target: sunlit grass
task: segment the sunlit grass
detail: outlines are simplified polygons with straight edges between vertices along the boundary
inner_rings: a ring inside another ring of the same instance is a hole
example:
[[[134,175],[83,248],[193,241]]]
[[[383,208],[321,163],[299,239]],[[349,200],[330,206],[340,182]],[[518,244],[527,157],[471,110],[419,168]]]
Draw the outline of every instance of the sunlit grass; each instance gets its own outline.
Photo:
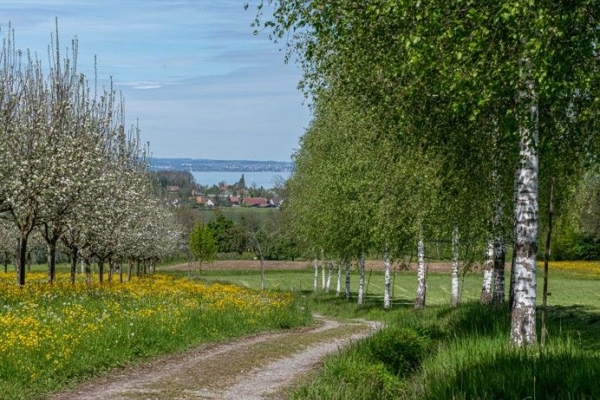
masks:
[[[549,264],[549,271],[554,271],[571,272],[579,274],[584,275],[600,276],[600,261],[550,261]],[[543,268],[543,263],[538,261],[538,269]]]
[[[45,273],[30,273],[26,287],[16,286],[14,274],[0,274],[0,393],[2,398],[32,398],[72,380],[87,376],[100,369],[122,364],[133,359],[183,348],[195,343],[218,340],[264,330],[286,328],[307,323],[310,317],[307,311],[299,305],[291,293],[268,291],[260,292],[238,286],[223,284],[208,284],[161,275],[137,278],[128,283],[111,283],[86,285],[81,279],[74,285],[68,284],[69,274],[59,274],[54,285],[47,285]]]

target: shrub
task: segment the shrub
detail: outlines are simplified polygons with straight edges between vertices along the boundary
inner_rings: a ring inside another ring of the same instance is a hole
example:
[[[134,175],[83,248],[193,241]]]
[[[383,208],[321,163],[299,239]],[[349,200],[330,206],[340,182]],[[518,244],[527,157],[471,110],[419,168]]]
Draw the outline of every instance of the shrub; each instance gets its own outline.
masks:
[[[424,356],[428,353],[431,341],[427,337],[420,334],[413,329],[407,328],[388,328],[379,332],[368,341],[369,350],[374,359],[383,363],[390,372],[399,376],[407,376],[419,367]]]

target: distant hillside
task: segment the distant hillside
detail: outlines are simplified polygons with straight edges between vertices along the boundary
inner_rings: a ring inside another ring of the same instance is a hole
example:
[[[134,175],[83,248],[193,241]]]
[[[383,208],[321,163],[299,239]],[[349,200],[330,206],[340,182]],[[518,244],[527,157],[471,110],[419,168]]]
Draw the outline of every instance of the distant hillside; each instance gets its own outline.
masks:
[[[216,160],[202,159],[180,158],[152,158],[150,169],[156,171],[162,170],[199,171],[220,171],[243,172],[260,172],[264,171],[277,172],[291,172],[293,167],[293,162],[271,161],[237,160]]]

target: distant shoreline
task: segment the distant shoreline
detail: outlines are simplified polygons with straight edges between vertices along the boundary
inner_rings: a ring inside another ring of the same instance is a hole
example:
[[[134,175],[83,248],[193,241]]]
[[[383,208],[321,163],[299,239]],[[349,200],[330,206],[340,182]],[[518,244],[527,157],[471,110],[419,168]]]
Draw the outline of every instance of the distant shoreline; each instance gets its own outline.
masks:
[[[150,170],[155,171],[165,170],[199,172],[238,172],[242,173],[253,172],[276,172],[290,173],[293,169],[293,162],[277,161],[234,160],[215,160],[201,159],[179,158],[152,158],[150,161]]]

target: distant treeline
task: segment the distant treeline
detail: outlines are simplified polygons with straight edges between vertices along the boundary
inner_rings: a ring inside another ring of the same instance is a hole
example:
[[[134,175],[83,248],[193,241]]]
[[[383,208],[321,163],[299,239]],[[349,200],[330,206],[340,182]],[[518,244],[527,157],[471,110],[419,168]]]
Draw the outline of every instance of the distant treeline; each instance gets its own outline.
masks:
[[[196,187],[196,183],[193,176],[191,172],[187,171],[157,171],[151,172],[157,185],[162,188],[166,188],[168,186],[177,186],[182,189],[188,188],[192,189]]]

